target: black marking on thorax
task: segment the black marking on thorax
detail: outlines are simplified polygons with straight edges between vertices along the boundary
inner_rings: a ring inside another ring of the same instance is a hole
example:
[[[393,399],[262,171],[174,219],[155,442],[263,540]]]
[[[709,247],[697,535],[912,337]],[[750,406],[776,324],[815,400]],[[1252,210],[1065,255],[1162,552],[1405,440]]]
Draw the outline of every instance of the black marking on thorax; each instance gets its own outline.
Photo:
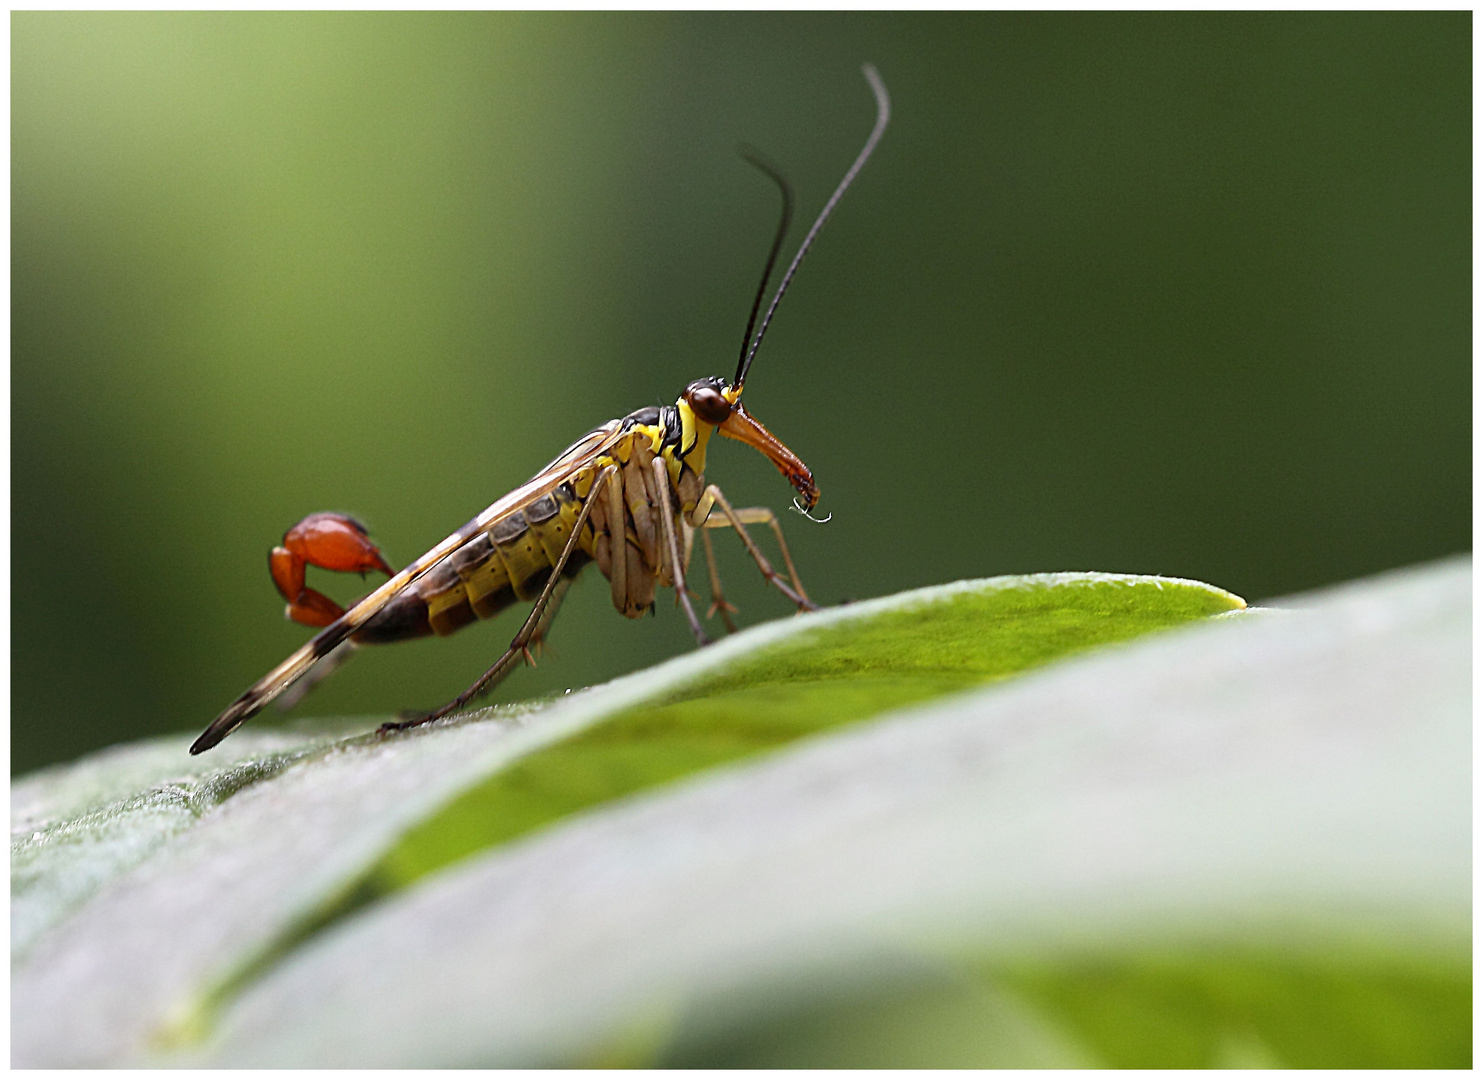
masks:
[[[623,429],[626,431],[638,425],[660,428],[663,433],[661,439],[661,447],[678,447],[682,437],[682,425],[678,409],[670,404],[665,406],[650,406],[634,411],[623,418]]]

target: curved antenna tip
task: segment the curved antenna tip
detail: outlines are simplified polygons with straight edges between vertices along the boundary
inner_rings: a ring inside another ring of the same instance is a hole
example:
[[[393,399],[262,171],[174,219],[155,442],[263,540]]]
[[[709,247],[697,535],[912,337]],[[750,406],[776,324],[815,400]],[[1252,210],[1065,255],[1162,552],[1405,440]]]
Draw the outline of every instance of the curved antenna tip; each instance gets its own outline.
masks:
[[[875,66],[869,62],[864,62],[861,69],[877,100],[879,114],[878,123],[883,127],[890,117],[890,98],[883,80]]]
[[[791,186],[779,168],[760,151],[748,143],[742,142],[736,148],[741,157],[768,176],[778,186],[782,198],[781,217],[752,306],[740,351],[736,373],[732,381],[732,388],[739,395],[744,384],[753,332],[771,274],[792,219],[794,198]]]
[[[837,204],[872,154],[890,119],[890,99],[883,81],[873,65],[865,62],[862,70],[876,100],[877,114],[875,124],[862,149],[817,217],[783,276],[754,336],[745,348],[732,386],[740,387],[744,381],[772,319],[798,268],[815,239]]]

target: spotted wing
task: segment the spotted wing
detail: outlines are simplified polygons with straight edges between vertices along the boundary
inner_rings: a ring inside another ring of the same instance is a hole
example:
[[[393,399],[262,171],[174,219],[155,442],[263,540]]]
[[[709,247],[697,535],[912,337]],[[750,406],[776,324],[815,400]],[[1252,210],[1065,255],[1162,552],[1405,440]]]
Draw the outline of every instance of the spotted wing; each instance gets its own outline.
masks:
[[[453,552],[488,528],[491,523],[548,493],[591,464],[620,438],[624,429],[623,420],[614,420],[586,434],[518,489],[508,493],[376,589],[249,688],[210,724],[190,749],[193,755],[209,750],[305,674],[381,610],[395,596]]]

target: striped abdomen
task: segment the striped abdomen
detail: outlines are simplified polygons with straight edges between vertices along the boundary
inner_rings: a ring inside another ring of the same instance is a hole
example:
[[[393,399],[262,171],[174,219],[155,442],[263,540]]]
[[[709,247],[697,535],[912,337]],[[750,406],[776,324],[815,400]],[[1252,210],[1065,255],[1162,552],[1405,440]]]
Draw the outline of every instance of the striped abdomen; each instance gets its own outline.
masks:
[[[571,482],[494,522],[397,595],[352,638],[360,644],[386,643],[434,634],[444,637],[479,618],[490,618],[517,601],[534,601],[549,579],[579,514],[581,502]],[[589,522],[564,568],[563,577],[574,577],[592,558],[594,536]],[[585,488],[591,481],[583,476],[576,483]]]

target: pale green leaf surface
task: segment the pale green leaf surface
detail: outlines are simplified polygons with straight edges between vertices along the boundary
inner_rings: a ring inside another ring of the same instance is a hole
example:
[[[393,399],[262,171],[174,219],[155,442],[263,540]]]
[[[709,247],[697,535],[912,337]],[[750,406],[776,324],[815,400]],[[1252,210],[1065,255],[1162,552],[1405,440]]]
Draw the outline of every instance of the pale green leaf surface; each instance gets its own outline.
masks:
[[[314,939],[230,1004],[198,1061],[229,1065],[804,1064],[1040,1064],[1141,1060],[1219,1065],[1286,1064],[1333,1064],[1466,1064],[1470,1053],[1470,568],[1456,563],[1338,590],[1285,617],[1224,622],[1069,661],[1007,685],[905,711],[577,818],[440,874]],[[1094,1008],[1067,991],[1087,967],[1145,995],[1114,994]],[[1118,1005],[1144,1028],[1110,1033],[1105,1010]]]
[[[235,1060],[229,1025],[212,1034],[213,1007],[228,1018],[251,1015],[250,1004],[322,945],[299,940],[353,896],[383,893],[458,858],[622,795],[897,705],[991,679],[1071,651],[1233,606],[1229,596],[1191,582],[1067,575],[961,583],[762,627],[639,675],[534,708],[495,710],[490,722],[457,724],[386,742],[264,734],[221,763],[168,756],[168,741],[115,751],[15,786],[13,864],[27,869],[34,945],[13,960],[13,1031],[16,1064],[115,1064],[147,1059],[203,1036],[222,1039],[223,1060]],[[962,975],[956,959],[948,987],[911,985],[910,1000],[937,1001],[945,992],[958,1004],[928,1009],[934,1015],[976,1015],[985,1038],[1017,1061],[1064,1062],[1097,1058],[991,981]],[[666,1009],[648,1005],[616,1026],[577,1028],[565,1043],[527,1048],[538,1059],[602,1050],[622,1059],[659,1060],[686,1047]],[[492,831],[467,830],[469,800],[527,765],[547,779],[566,777],[574,789],[511,803],[508,789],[491,805],[513,812]],[[414,1037],[398,1050],[421,1064],[455,1060]],[[329,1020],[319,1048],[330,1057],[353,1050]],[[422,895],[414,890],[386,899],[371,912],[385,917]],[[517,1060],[496,1038],[474,1052],[477,1060]],[[565,834],[559,825],[508,849],[512,853]],[[1013,607],[1039,595],[1037,620]],[[588,813],[588,821],[626,812],[622,804]],[[926,1031],[899,1020],[872,1029]],[[715,1038],[694,1053],[715,1055]],[[332,924],[323,941],[345,932]]]
[[[260,782],[335,740],[325,724],[311,732],[249,731],[217,758],[194,758],[182,754],[179,738],[163,738],[110,748],[71,765],[48,768],[14,782],[11,791],[11,942],[13,961],[23,958],[35,940],[113,878],[141,862],[179,832],[246,785]]]
[[[370,874],[370,891],[388,892],[470,854],[521,835],[581,809],[897,707],[993,681],[1067,655],[1208,616],[1244,612],[1242,602],[1227,592],[1185,580],[1066,574],[1000,579],[951,594],[951,603],[897,604],[814,628],[756,648],[563,741],[546,746],[473,786],[432,818],[407,833]]]
[[[795,663],[801,645],[823,635],[814,651],[836,666],[842,653],[859,665],[889,666],[893,637],[879,626],[930,618],[941,625],[951,685],[962,685],[963,649],[950,642],[985,604],[1029,642],[998,663],[998,674],[1063,653],[1235,606],[1241,601],[1209,586],[1167,579],[1071,574],[955,583],[754,628],[705,650],[564,700],[490,710],[482,723],[452,723],[387,741],[345,733],[375,729],[376,719],[342,721],[285,732],[248,728],[200,759],[184,754],[190,736],[119,747],[17,782],[12,792],[12,925],[17,1061],[35,1044],[38,1062],[105,1064],[202,1031],[214,1003],[349,903],[387,891],[387,850],[406,852],[401,834],[477,780],[631,706],[725,681],[736,667]],[[651,762],[675,757],[671,743],[658,739],[647,754]],[[620,794],[635,785],[626,778],[605,793]],[[535,823],[560,816],[542,804]],[[580,805],[601,800],[588,791]]]

